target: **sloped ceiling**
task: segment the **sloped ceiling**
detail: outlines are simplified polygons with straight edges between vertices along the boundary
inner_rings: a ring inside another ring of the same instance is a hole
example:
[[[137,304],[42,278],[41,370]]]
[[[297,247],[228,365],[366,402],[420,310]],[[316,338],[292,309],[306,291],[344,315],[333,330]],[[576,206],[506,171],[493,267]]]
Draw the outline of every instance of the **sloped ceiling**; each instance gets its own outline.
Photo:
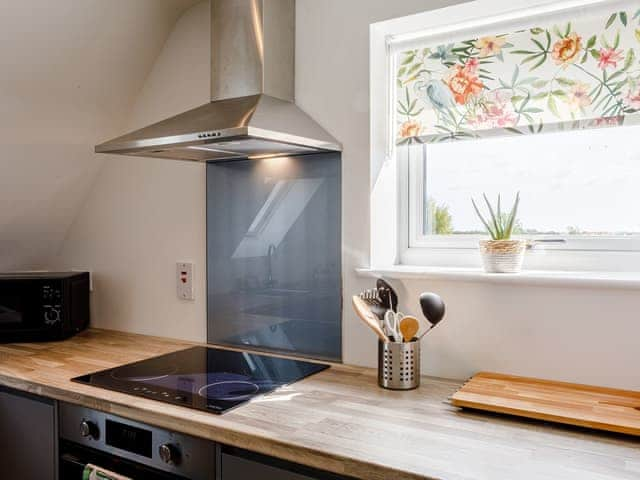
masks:
[[[7,0],[0,3],[0,270],[38,268],[56,251],[100,170],[101,160],[92,152],[95,144],[122,131],[131,108],[168,35],[182,12],[199,2],[192,0]]]

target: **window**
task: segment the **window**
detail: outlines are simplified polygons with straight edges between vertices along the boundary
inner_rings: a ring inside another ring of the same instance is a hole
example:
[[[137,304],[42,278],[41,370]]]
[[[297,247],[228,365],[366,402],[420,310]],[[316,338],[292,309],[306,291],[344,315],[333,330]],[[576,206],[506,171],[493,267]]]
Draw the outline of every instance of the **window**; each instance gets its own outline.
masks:
[[[640,143],[636,140],[640,135],[640,126],[609,129],[556,133],[548,135],[494,138],[471,142],[427,144],[400,149],[398,155],[405,155],[410,163],[408,173],[410,179],[409,196],[410,247],[440,246],[469,247],[469,239],[475,240],[485,232],[472,207],[470,197],[480,201],[484,192],[493,202],[500,193],[504,204],[512,203],[518,190],[522,196],[515,233],[532,240],[556,240],[547,244],[547,248],[627,250],[640,248],[640,212],[634,211],[640,204]],[[415,149],[409,159],[409,148]]]
[[[399,232],[396,244],[388,240],[384,246],[396,248],[395,263],[447,266],[478,266],[477,241],[487,236],[471,204],[472,197],[481,202],[485,193],[493,203],[500,193],[503,205],[511,205],[518,191],[521,197],[516,234],[531,241],[534,254],[528,256],[530,269],[637,269],[640,249],[640,126],[638,121],[640,106],[640,9],[631,2],[584,1],[553,5],[546,1],[514,3],[514,11],[503,12],[499,2],[487,1],[476,7],[457,6],[381,24],[371,31],[385,37],[387,104],[377,110],[373,100],[372,115],[386,115],[386,137],[391,145],[386,162],[395,164],[398,201],[395,205]],[[373,77],[380,66],[372,56],[372,95],[381,87]],[[620,259],[623,254],[634,256],[628,265]],[[372,156],[379,152],[380,143],[373,142]],[[433,26],[416,33],[418,24]],[[380,169],[378,176],[389,175],[388,169]],[[372,124],[373,136],[378,128],[375,117]],[[460,25],[447,26],[453,17]],[[371,253],[376,256],[376,238]]]

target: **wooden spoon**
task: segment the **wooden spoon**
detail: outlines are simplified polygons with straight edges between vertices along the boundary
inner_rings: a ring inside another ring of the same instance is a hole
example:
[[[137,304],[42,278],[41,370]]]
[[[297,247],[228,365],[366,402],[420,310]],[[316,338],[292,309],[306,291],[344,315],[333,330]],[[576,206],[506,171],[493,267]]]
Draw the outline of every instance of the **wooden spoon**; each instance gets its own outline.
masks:
[[[369,326],[383,342],[388,342],[389,340],[385,334],[380,326],[379,321],[375,314],[371,310],[367,304],[363,299],[358,296],[353,295],[352,300],[354,309],[363,322]]]
[[[415,317],[409,316],[405,316],[400,322],[400,332],[402,335],[405,342],[409,342],[414,338],[418,331],[420,327],[419,321]]]

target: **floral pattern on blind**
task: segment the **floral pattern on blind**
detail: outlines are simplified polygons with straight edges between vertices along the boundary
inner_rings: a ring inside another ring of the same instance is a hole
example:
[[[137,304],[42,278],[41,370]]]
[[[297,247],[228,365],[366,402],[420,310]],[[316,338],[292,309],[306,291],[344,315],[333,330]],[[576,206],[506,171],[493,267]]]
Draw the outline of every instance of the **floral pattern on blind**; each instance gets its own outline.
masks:
[[[397,59],[396,89],[396,136],[398,144],[417,142],[436,142],[505,134],[539,133],[554,130],[619,125],[629,122],[632,115],[640,111],[640,65],[638,59],[640,48],[640,11],[636,7],[630,11],[622,11],[596,18],[584,18],[507,34],[482,37],[460,42],[399,52]]]

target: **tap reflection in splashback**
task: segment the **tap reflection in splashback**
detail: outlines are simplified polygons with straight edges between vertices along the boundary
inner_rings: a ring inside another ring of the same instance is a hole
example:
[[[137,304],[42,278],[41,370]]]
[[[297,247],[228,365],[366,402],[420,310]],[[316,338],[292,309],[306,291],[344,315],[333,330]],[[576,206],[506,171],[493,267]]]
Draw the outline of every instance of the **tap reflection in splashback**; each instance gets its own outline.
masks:
[[[341,196],[340,153],[322,153],[295,157],[213,163],[207,165],[208,342],[217,344],[248,345],[259,348],[338,361],[341,357]]]
[[[276,283],[273,277],[272,263],[273,259],[273,255],[275,255],[276,248],[274,244],[270,244],[268,248],[267,255],[267,278],[264,285],[268,288],[272,288],[275,287]]]

